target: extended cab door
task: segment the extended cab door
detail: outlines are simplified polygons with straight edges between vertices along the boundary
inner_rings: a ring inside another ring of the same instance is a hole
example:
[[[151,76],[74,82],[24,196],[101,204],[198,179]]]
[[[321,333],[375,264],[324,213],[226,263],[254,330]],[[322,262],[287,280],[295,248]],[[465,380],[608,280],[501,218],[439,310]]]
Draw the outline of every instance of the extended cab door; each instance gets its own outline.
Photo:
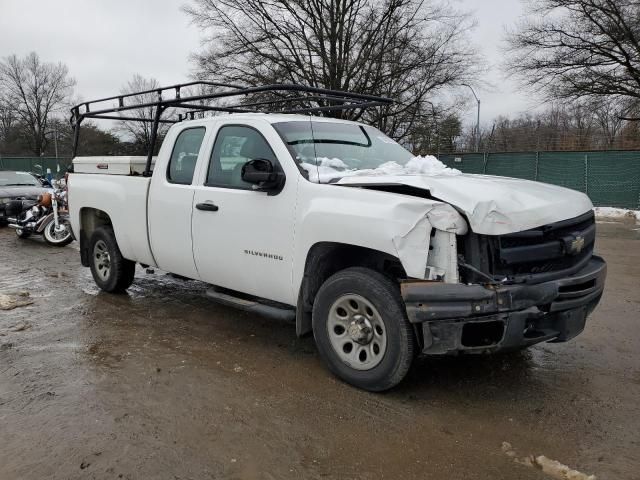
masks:
[[[206,171],[202,171],[202,180],[195,188],[192,228],[194,255],[200,278],[208,283],[264,298],[295,305],[292,291],[291,276],[296,195],[299,174],[286,171],[280,159],[289,153],[271,126],[265,121],[256,120],[233,124],[221,124],[217,131]],[[248,161],[256,158],[267,159],[286,174],[285,186],[276,194],[256,191],[253,185],[244,182],[241,177],[242,166]]]
[[[197,161],[202,156],[202,163],[207,161],[203,144],[208,127],[196,125],[189,125],[182,129],[172,129],[163,143],[152,178],[148,201],[148,216],[150,241],[153,255],[160,269],[195,279],[199,278],[193,256],[191,232],[191,225],[194,191],[193,182]],[[162,160],[168,157],[168,161]]]

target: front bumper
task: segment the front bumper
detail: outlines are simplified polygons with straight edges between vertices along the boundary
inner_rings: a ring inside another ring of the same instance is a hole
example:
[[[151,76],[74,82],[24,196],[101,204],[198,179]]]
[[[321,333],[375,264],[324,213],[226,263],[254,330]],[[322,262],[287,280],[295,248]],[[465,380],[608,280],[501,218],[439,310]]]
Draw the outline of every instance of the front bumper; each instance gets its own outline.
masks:
[[[584,329],[586,318],[593,310],[602,296],[606,274],[606,264],[602,258],[594,256],[583,269],[571,276],[538,284],[482,285],[447,284],[421,281],[402,282],[401,289],[410,323],[421,324],[424,339],[423,354],[485,353],[521,348],[544,341],[563,342],[575,337]]]

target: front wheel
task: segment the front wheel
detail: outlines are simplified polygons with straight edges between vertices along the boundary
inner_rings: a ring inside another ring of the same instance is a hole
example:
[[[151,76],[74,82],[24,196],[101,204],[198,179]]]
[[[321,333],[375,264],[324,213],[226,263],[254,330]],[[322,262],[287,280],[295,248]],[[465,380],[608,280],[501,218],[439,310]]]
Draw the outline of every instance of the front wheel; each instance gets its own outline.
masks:
[[[65,246],[73,241],[72,231],[69,223],[65,221],[59,221],[59,225],[56,229],[55,220],[51,220],[44,228],[43,232],[45,240],[49,245],[58,246]]]
[[[328,279],[321,287],[314,302],[312,322],[314,335],[320,355],[334,375],[355,386],[370,391],[384,391],[398,384],[406,375],[414,356],[415,340],[411,326],[408,321],[397,284],[378,272],[366,268],[354,267],[340,271]]]
[[[89,243],[89,251],[91,255],[90,267],[94,280],[98,286],[104,291],[112,293],[122,293],[133,283],[135,271],[135,262],[125,259],[122,255],[118,246],[113,229],[109,226],[104,226],[96,229],[91,236]]]

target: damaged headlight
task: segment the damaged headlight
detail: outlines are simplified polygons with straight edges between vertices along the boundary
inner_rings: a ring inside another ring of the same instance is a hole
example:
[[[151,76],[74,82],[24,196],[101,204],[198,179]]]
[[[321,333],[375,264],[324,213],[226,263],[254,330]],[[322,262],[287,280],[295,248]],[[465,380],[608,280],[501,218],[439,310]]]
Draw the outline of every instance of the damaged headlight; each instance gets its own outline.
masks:
[[[427,217],[432,227],[438,230],[454,233],[457,235],[465,235],[468,231],[468,227],[467,223],[457,210],[450,205],[446,204],[437,204],[427,212]]]

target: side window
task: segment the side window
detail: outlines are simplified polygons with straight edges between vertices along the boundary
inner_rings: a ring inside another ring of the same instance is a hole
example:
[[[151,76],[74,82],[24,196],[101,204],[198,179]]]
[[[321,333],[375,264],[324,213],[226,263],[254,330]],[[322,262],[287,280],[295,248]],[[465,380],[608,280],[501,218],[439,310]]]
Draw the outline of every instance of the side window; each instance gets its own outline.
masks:
[[[223,126],[218,132],[211,156],[206,185],[244,189],[252,189],[252,185],[243,181],[241,177],[242,167],[247,161],[260,158],[270,160],[275,166],[278,162],[273,152],[267,142],[261,134],[253,128],[241,126]]]
[[[199,152],[205,133],[205,127],[199,127],[195,128],[189,128],[182,131],[176,139],[167,170],[167,178],[169,182],[180,184],[191,184]]]

